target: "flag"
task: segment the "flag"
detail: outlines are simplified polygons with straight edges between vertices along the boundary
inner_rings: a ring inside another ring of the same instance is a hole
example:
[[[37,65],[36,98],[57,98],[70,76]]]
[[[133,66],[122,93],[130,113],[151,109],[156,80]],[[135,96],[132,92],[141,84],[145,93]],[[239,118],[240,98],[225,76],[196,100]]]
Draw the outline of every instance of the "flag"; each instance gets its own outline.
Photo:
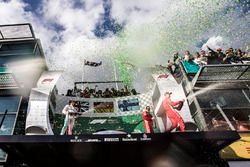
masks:
[[[91,62],[91,61],[84,60],[84,65],[95,67],[102,65],[102,61],[98,62],[100,63],[95,62]]]

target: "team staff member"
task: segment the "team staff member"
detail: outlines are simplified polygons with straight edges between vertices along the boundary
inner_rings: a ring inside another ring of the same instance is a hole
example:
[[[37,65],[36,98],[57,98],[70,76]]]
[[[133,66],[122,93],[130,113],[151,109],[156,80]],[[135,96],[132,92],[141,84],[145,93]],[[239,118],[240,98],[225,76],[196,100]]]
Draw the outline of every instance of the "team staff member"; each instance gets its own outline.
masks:
[[[142,113],[142,115],[144,122],[144,126],[146,133],[154,133],[153,126],[153,119],[154,119],[150,112],[150,108],[148,105]]]
[[[177,107],[179,111],[181,109],[184,102],[184,100],[180,101],[173,102],[171,99],[171,96],[172,92],[166,92],[165,94],[165,98],[163,102],[163,108],[164,106],[166,116],[170,119],[172,123],[171,127],[166,131],[171,131],[177,127],[179,123],[180,129],[181,132],[185,131],[185,127],[184,122],[182,118],[178,112],[176,111],[175,111],[174,107]]]

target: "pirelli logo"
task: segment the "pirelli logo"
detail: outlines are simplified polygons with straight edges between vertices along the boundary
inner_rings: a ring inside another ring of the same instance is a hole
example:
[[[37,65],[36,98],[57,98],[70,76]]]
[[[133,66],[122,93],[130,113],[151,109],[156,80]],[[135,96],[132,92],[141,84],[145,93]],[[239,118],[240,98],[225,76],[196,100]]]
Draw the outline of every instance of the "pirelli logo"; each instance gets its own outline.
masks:
[[[246,150],[249,155],[250,153],[250,147],[246,147]]]

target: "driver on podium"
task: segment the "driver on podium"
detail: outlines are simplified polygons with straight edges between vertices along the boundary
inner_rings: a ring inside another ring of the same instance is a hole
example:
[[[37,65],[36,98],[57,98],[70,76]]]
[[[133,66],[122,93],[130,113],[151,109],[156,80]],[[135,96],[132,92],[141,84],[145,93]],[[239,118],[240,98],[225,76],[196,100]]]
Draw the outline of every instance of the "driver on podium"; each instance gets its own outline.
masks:
[[[77,111],[74,106],[75,102],[71,100],[70,100],[68,104],[66,105],[62,111],[62,112],[65,116],[64,123],[63,127],[62,127],[60,135],[64,135],[66,131],[66,134],[71,135],[72,135],[72,132],[75,122],[76,115]]]
[[[150,107],[148,106],[147,105],[145,109],[142,113],[142,115],[144,122],[144,126],[146,133],[154,133],[153,126],[153,119],[154,119],[150,112]]]
[[[174,102],[171,100],[171,96],[172,92],[167,92],[163,95],[165,95],[165,99],[163,101],[163,108],[164,106],[166,116],[170,119],[172,124],[169,130],[168,128],[166,131],[170,131],[169,132],[176,128],[178,125],[178,123],[180,127],[180,131],[183,132],[185,131],[185,127],[184,122],[182,118],[178,112],[175,110],[181,110],[182,106],[183,106],[184,100]]]

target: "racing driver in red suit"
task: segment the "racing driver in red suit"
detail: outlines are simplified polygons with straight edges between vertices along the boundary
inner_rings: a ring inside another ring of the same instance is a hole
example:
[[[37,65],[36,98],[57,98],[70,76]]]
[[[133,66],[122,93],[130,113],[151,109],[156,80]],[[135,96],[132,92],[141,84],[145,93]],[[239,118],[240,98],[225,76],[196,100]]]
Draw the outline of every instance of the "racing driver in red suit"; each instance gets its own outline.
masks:
[[[164,106],[166,116],[170,119],[172,124],[169,130],[168,128],[166,131],[171,131],[177,127],[179,123],[180,129],[180,131],[183,132],[185,131],[185,127],[184,122],[182,118],[178,112],[174,109],[180,110],[182,108],[184,101],[185,100],[173,102],[171,99],[171,96],[172,92],[167,92],[163,95],[165,95],[165,99],[163,101],[163,108]]]
[[[153,126],[153,119],[154,119],[150,113],[150,108],[148,105],[145,110],[142,112],[142,116],[144,121],[144,126],[146,133],[154,133]]]

